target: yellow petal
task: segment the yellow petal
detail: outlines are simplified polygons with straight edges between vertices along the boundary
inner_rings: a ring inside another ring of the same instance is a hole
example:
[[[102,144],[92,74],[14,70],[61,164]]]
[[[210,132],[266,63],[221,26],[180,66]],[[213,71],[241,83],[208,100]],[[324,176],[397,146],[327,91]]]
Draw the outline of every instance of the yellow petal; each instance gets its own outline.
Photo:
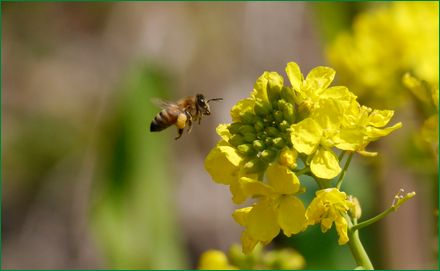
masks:
[[[254,85],[254,89],[252,93],[252,99],[257,100],[259,100],[263,102],[269,102],[267,93],[268,79],[268,72],[264,72],[257,80],[255,84]]]
[[[365,134],[367,135],[368,139],[368,141],[374,141],[389,134],[395,130],[400,128],[402,127],[402,123],[400,122],[390,127],[382,128],[384,129],[377,128],[370,126],[366,127],[366,131]]]
[[[300,91],[301,89],[303,78],[303,76],[297,63],[293,62],[289,62],[287,65],[286,69],[286,73],[294,90],[296,91]]]
[[[242,226],[246,227],[247,223],[247,219],[251,210],[252,210],[252,207],[244,207],[246,208],[236,209],[232,215],[235,221]]]
[[[319,107],[313,111],[311,117],[319,124],[321,128],[327,131],[334,131],[338,129],[342,120],[343,115],[343,111],[342,107],[338,101],[334,99],[320,99],[318,103]]]
[[[241,163],[242,159],[238,154],[235,148],[234,148],[224,141],[220,141],[210,152],[207,156],[205,160],[205,168],[214,180],[216,182],[223,184],[230,184],[238,179],[239,165]]]
[[[324,93],[320,95],[321,100],[322,99],[330,99],[328,98],[334,99],[340,102],[344,102],[347,104],[355,100],[356,100],[357,96],[350,91],[347,87],[343,86],[335,86],[327,89],[326,89]]]
[[[278,210],[278,223],[281,228],[286,236],[290,236],[299,232],[303,230],[305,226],[305,208],[301,200],[296,197],[292,196],[287,196],[282,198]]]
[[[242,187],[241,183],[239,181],[235,181],[231,183],[229,188],[232,195],[232,200],[235,204],[239,204],[244,202],[247,198],[247,196]]]
[[[347,223],[344,217],[340,216],[336,219],[335,223],[336,229],[339,236],[338,243],[340,245],[342,245],[348,242],[349,240],[347,233]]]
[[[294,147],[298,152],[303,153],[309,155],[314,152],[319,143],[322,136],[322,130],[318,123],[314,120],[310,118],[306,118],[300,122],[291,126],[291,140]]]
[[[306,77],[304,84],[306,88],[312,90],[314,94],[315,93],[319,93],[323,90],[327,88],[333,80],[335,75],[335,71],[331,68],[322,66],[318,66],[318,67],[313,68]]]
[[[268,200],[261,200],[257,203],[256,203],[250,212],[247,221],[247,231],[250,237],[255,240],[265,243],[269,242],[278,235],[280,229],[277,223],[277,215],[275,211]]]
[[[293,169],[297,167],[297,162],[296,162],[298,154],[294,149],[290,149],[286,147],[284,148],[283,148],[280,154],[279,161],[280,164],[285,166],[291,169]]]
[[[331,179],[337,176],[341,171],[338,160],[335,154],[331,150],[327,150],[324,148],[318,148],[317,152],[314,155],[310,167],[313,174],[319,178],[326,179]]]
[[[231,135],[228,129],[229,124],[219,124],[216,129],[217,134],[225,141],[228,141],[231,136]]]
[[[300,183],[298,177],[289,169],[285,166],[281,165],[277,163],[273,163],[268,167],[266,172],[268,180],[269,185],[274,189],[274,191],[280,194],[293,194],[297,193],[300,187]]]
[[[394,114],[394,111],[392,110],[373,110],[368,117],[368,125],[370,125],[376,127],[382,127],[386,125],[390,120]]]
[[[241,121],[241,117],[246,113],[253,112],[253,108],[255,103],[255,100],[251,98],[248,98],[240,100],[237,104],[235,104],[232,108],[230,113],[233,122],[239,122]]]
[[[354,127],[352,128],[345,128],[341,129],[337,135],[333,138],[334,142],[334,146],[342,150],[355,151],[359,149],[364,143],[364,130],[358,127]]]
[[[245,254],[250,254],[254,249],[258,242],[258,241],[252,238],[249,233],[245,230],[246,231],[243,231],[240,240],[241,238],[242,246],[242,252]]]
[[[262,182],[251,178],[245,177],[241,177],[239,181],[246,196],[250,197],[255,196],[270,196],[274,192],[273,188]]]

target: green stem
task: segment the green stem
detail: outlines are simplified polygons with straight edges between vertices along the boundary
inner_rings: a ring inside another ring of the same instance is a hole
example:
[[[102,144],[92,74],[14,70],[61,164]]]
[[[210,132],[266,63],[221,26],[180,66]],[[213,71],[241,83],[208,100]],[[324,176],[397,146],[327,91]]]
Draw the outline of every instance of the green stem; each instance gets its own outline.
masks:
[[[352,231],[356,231],[372,224],[378,221],[383,218],[390,213],[396,210],[395,206],[393,206],[388,209],[384,211],[376,216],[372,218],[355,225],[351,228]]]
[[[327,180],[322,179],[318,178],[314,178],[318,185],[320,189],[321,190],[327,188],[329,188],[329,181]]]
[[[357,225],[353,226],[352,227],[352,223],[349,219],[349,227],[348,234],[349,240],[348,244],[350,248],[352,254],[358,266],[362,266],[364,269],[369,270],[374,270],[374,268],[369,258],[368,254],[367,254],[359,237],[359,232],[352,229]]]
[[[339,189],[340,189],[341,186],[347,170],[351,162],[354,152],[350,152],[349,157],[347,159],[342,172],[337,182],[336,188]]]
[[[338,158],[338,161],[341,161],[346,153],[347,151],[346,152],[345,150],[341,152]]]

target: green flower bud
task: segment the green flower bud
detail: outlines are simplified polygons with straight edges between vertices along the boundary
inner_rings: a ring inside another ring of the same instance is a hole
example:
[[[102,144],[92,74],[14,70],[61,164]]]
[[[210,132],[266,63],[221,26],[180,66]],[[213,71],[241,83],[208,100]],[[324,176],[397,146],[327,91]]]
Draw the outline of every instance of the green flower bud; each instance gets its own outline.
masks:
[[[238,134],[239,132],[239,128],[243,125],[240,123],[233,123],[229,125],[227,126],[229,127],[227,127],[230,133],[233,134]]]
[[[273,101],[272,105],[272,109],[274,110],[278,110],[279,108],[278,104],[278,100],[274,100],[276,101]]]
[[[264,140],[265,145],[268,146],[272,146],[273,145],[273,141],[271,137],[266,137]]]
[[[255,122],[254,126],[256,131],[260,131],[264,130],[264,126],[265,128],[263,121],[259,119]]]
[[[266,149],[261,152],[260,156],[263,161],[267,163],[272,161],[276,156],[276,151],[275,151],[271,149]]]
[[[249,142],[253,142],[256,138],[256,137],[255,133],[245,133],[243,137],[245,141],[251,143]]]
[[[253,154],[254,152],[254,151],[251,144],[240,144],[242,145],[238,145],[237,148],[240,153],[244,155],[247,155],[248,156]]]
[[[290,129],[290,124],[285,120],[283,120],[283,121],[278,124],[280,125],[278,125],[281,131],[286,131],[289,127]]]
[[[256,151],[260,151],[264,149],[265,147],[265,146],[261,140],[254,140],[253,143],[253,147]]]
[[[277,138],[272,139],[273,143],[273,146],[277,148],[283,148],[285,146],[285,142],[284,141],[281,137],[277,137]]]
[[[258,159],[256,158],[249,161],[244,164],[243,168],[246,174],[247,173],[256,173],[261,171],[264,170],[264,164]]]
[[[244,139],[241,135],[235,134],[234,135],[233,134],[229,140],[229,143],[234,146],[237,147],[237,146],[245,143]]]
[[[283,87],[280,93],[281,98],[286,101],[286,102],[290,104],[294,104],[295,102],[295,95],[293,89],[289,87],[283,86]]]
[[[278,110],[274,112],[274,119],[278,122],[284,121],[283,120],[283,113],[280,111]]]
[[[265,130],[268,135],[272,137],[276,137],[280,135],[280,134],[279,130],[274,127],[266,127],[266,129]]]
[[[285,104],[282,110],[283,112],[284,119],[286,120],[290,123],[294,123],[295,119],[294,109],[294,105],[292,104]]]
[[[247,134],[248,133],[255,133],[255,128],[251,125],[241,125],[239,128],[239,132],[243,135]]]
[[[256,116],[253,114],[249,112],[245,112],[247,113],[244,113],[241,117],[242,122],[245,124],[252,124],[257,120],[257,116]]]
[[[272,109],[270,105],[270,104],[260,101],[256,101],[255,105],[254,106],[254,110],[255,114],[260,115],[258,116],[263,116],[263,117],[269,114]]]
[[[268,115],[266,115],[263,120],[264,120],[264,123],[268,124],[272,124],[273,120],[274,120],[272,114]],[[267,126],[266,124],[265,126]]]

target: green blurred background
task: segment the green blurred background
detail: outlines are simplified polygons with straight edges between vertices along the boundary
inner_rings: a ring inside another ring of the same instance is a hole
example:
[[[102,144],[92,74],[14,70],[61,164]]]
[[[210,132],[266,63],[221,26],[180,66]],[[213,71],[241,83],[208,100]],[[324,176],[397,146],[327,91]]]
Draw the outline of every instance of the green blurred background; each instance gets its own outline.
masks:
[[[2,267],[8,269],[68,268],[145,269],[195,268],[199,255],[210,248],[225,250],[239,241],[241,229],[230,216],[234,208],[227,188],[213,183],[203,167],[204,157],[218,140],[215,130],[216,124],[230,122],[229,109],[240,99],[248,96],[257,77],[265,70],[282,72],[287,62],[297,61],[305,73],[315,66],[330,65],[324,51],[341,32],[350,30],[353,20],[358,14],[379,8],[388,3],[267,3],[255,2],[233,3],[133,3],[2,3]],[[363,208],[363,218],[368,218],[388,207],[399,188],[416,191],[417,197],[383,220],[360,233],[376,268],[397,269],[437,268],[437,227],[438,213],[437,158],[433,158],[425,151],[411,145],[406,137],[423,122],[413,103],[405,102],[397,106],[385,107],[397,111],[393,123],[402,120],[404,127],[371,148],[381,153],[376,159],[356,157],[348,173],[344,189],[358,197]],[[213,114],[194,127],[192,133],[175,142],[176,128],[153,134],[148,131],[149,123],[159,110],[149,101],[153,96],[172,100],[202,92],[209,98],[223,97],[224,101],[212,105]],[[347,246],[337,246],[335,231],[323,235],[316,226],[292,238],[277,238],[272,247],[292,246],[305,256],[307,269],[349,269],[355,266]],[[310,202],[312,193],[303,195]],[[310,192],[317,187],[310,183]]]

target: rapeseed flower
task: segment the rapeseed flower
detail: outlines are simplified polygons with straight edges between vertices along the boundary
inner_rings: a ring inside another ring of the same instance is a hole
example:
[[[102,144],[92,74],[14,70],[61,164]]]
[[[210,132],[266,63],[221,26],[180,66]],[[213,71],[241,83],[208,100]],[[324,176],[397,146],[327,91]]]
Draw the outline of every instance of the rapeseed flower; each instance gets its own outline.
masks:
[[[347,197],[345,193],[340,191],[336,188],[328,188],[316,192],[316,196],[307,209],[306,214],[307,220],[306,225],[313,225],[321,222],[321,231],[326,233],[331,227],[334,222],[339,238],[338,242],[341,246],[349,241],[347,233],[348,224],[345,218],[348,210],[353,207],[353,203]]]
[[[328,67],[318,67],[311,70],[304,79],[297,63],[291,62],[287,64],[286,70],[291,86],[285,86],[283,77],[275,72],[264,72],[257,80],[249,97],[238,102],[231,110],[232,123],[219,125],[216,130],[221,139],[206,157],[205,167],[215,182],[229,186],[233,202],[239,205],[249,199],[255,200],[250,206],[238,209],[233,214],[233,218],[245,228],[241,237],[243,253],[250,253],[257,244],[267,245],[281,232],[287,236],[301,232],[310,224],[317,211],[318,202],[325,200],[341,237],[339,243],[346,243],[346,221],[335,213],[335,209],[341,214],[346,213],[351,202],[332,200],[339,199],[336,191],[329,194],[334,196],[327,200],[322,193],[317,193],[317,198],[309,207],[309,219],[306,224],[306,210],[298,195],[305,191],[298,177],[302,174],[308,174],[317,180],[334,178],[341,173],[340,161],[336,153],[338,149],[368,155],[376,154],[365,151],[365,147],[371,142],[401,127],[400,123],[390,127],[385,127],[393,115],[393,110],[374,110],[360,105],[357,101],[357,97],[344,86],[330,86],[336,72]],[[323,223],[325,230],[329,227],[326,219]],[[297,168],[299,164],[303,165],[302,169]]]
[[[246,195],[258,198],[257,202],[252,206],[236,210],[233,215],[234,219],[238,223],[246,228],[242,235],[243,253],[249,253],[259,242],[265,245],[272,241],[279,233],[281,229],[287,237],[299,232],[304,229],[305,223],[305,208],[302,202],[296,195],[301,192],[299,178],[285,166],[275,163],[267,167],[267,173],[268,183],[245,177],[240,178],[240,182]]]

